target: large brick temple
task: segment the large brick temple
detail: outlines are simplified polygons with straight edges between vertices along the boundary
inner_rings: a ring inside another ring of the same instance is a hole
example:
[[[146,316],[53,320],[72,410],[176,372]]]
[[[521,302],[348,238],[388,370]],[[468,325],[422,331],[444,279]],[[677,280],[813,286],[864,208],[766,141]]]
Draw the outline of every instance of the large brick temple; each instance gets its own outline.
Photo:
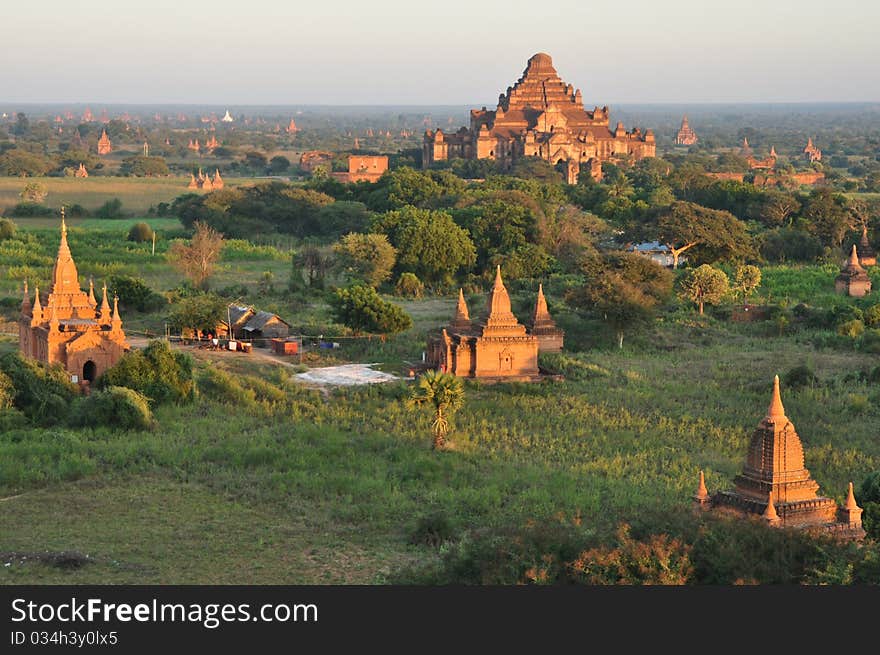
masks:
[[[26,281],[19,322],[19,348],[24,355],[47,364],[60,363],[69,373],[74,383],[90,383],[115,364],[129,348],[123,330],[118,308],[118,298],[114,298],[112,314],[105,283],[100,309],[95,298],[93,286],[90,282],[88,295],[80,288],[77,269],[67,242],[67,228],[62,214],[61,237],[57,258],[52,273],[50,293],[42,298],[38,287],[31,302]]]
[[[581,91],[562,81],[555,70],[551,57],[540,52],[529,59],[522,77],[499,98],[496,110],[476,109],[470,111],[470,126],[446,135],[441,129],[424,133],[422,166],[427,169],[435,162],[456,158],[467,159],[494,159],[508,169],[520,157],[538,157],[554,165],[565,164],[567,182],[576,184],[581,165],[587,165],[593,178],[601,179],[601,163],[629,156],[633,160],[655,156],[656,147],[654,134],[650,129],[642,133],[637,127],[628,132],[620,122],[611,130],[608,106],[591,110],[584,109]]]
[[[818,495],[819,486],[805,467],[803,446],[793,424],[786,415],[780,393],[778,375],[774,380],[771,400],[767,413],[753,433],[743,470],[734,480],[734,489],[708,494],[702,471],[695,500],[700,509],[723,511],[741,515],[759,517],[769,525],[775,527],[788,527],[829,531],[842,537],[860,539],[864,537],[861,518],[862,510],[856,505],[851,482],[846,503],[840,508],[834,499]]]

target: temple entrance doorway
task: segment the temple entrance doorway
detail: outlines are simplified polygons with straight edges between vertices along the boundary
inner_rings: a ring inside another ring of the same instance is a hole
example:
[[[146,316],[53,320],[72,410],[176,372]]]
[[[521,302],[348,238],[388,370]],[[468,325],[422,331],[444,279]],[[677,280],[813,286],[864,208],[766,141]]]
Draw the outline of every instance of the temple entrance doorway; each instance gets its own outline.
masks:
[[[83,380],[90,382],[90,383],[95,381],[97,368],[95,363],[91,359],[84,364],[83,369]]]

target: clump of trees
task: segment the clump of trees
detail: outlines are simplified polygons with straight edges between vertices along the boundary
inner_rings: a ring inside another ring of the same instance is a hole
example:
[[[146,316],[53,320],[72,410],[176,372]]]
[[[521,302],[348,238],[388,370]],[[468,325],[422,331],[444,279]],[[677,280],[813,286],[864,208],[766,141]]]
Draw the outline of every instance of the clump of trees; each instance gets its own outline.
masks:
[[[126,387],[143,395],[153,406],[166,403],[190,403],[197,397],[191,357],[185,353],[173,351],[165,340],[153,340],[146,348],[129,352],[113,367],[98,379],[98,386],[101,390],[113,387]]]
[[[389,278],[395,263],[397,251],[390,243],[386,235],[382,234],[371,234],[349,233],[343,237],[334,247],[337,265],[354,280],[363,282],[375,288]]]

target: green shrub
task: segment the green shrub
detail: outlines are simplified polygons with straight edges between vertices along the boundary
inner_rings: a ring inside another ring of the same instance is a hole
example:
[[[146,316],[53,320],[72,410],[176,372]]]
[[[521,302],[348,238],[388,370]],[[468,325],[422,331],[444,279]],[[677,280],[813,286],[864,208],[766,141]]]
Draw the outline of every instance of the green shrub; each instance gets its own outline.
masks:
[[[143,222],[140,222],[133,225],[130,229],[127,236],[127,241],[139,242],[137,243],[152,241],[154,236],[154,232],[148,224]]]
[[[851,320],[838,324],[837,329],[837,333],[842,336],[846,336],[852,338],[857,338],[861,336],[865,329],[864,323],[860,320]]]
[[[421,298],[424,293],[424,285],[414,273],[408,272],[404,272],[399,277],[395,287],[395,294],[400,297],[417,298]]]
[[[13,238],[15,235],[17,227],[15,223],[12,220],[4,218],[0,218],[0,241]]]
[[[78,402],[75,407],[72,422],[76,425],[90,427],[110,427],[121,430],[128,430],[149,429],[153,424],[153,418],[147,398],[141,394],[129,388],[114,386],[109,386],[104,389],[92,393]]]
[[[437,549],[445,543],[452,541],[455,535],[455,531],[451,522],[445,512],[441,511],[436,511],[429,514],[419,517],[414,528],[410,531],[409,543],[413,545],[427,545]]]
[[[863,322],[865,317],[861,309],[853,305],[837,305],[831,309],[829,313],[830,323],[837,326],[854,321],[858,321]]]
[[[122,208],[122,201],[118,198],[114,198],[103,203],[94,213],[94,217],[102,219],[114,219],[123,217]]]
[[[0,370],[10,379],[14,392],[13,406],[20,410],[32,421],[45,425],[57,423],[66,415],[70,401],[77,395],[78,391],[76,386],[70,382],[68,373],[59,365],[46,366],[33,360],[21,357],[19,353],[8,353],[0,357]]]
[[[783,383],[786,389],[796,390],[805,387],[812,387],[819,381],[813,370],[808,365],[799,365],[789,370],[783,377]]]
[[[875,304],[868,308],[864,312],[864,322],[870,327],[880,327],[880,304]]]
[[[113,386],[127,387],[136,391],[147,397],[152,405],[168,403],[181,403],[192,402],[196,396],[196,389],[190,356],[181,352],[174,352],[165,340],[153,340],[146,348],[129,352],[113,367],[98,379],[98,386],[103,389]]]

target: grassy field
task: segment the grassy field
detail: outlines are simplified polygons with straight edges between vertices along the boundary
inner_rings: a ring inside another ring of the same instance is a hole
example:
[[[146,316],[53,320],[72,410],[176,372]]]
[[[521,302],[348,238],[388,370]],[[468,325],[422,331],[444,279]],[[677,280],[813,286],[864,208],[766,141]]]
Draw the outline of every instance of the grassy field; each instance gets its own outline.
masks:
[[[290,382],[288,371],[244,357],[199,360],[201,371],[212,368],[274,381],[286,394],[283,402],[241,405],[209,393],[194,406],[160,408],[158,430],[120,435],[112,430],[10,429],[0,435],[0,492],[5,525],[0,548],[13,563],[0,574],[4,582],[233,583],[378,583],[409,563],[433,561],[437,550],[408,542],[418,518],[441,511],[460,529],[510,525],[559,515],[579,515],[598,531],[652,512],[687,512],[698,469],[705,469],[710,491],[728,486],[742,465],[749,436],[766,409],[773,374],[804,363],[814,369],[820,381],[812,387],[784,391],[785,407],[804,441],[807,465],[825,493],[842,501],[846,483],[880,468],[878,385],[854,379],[853,372],[873,368],[876,358],[853,352],[813,349],[805,336],[769,338],[756,326],[730,326],[707,319],[702,323],[667,325],[651,339],[658,347],[571,353],[553,361],[568,374],[565,383],[490,385],[468,384],[466,408],[455,419],[454,451],[437,455],[429,449],[428,416],[405,407],[406,383],[320,394]],[[27,553],[72,551],[88,554],[89,563],[72,570],[20,556]],[[404,337],[392,356],[422,349],[415,337]]]
[[[89,210],[95,210],[108,200],[119,198],[122,203],[122,209],[125,213],[144,214],[152,207],[161,202],[169,203],[182,194],[188,193],[189,177],[145,178],[107,177],[92,176],[84,179],[65,177],[23,178],[0,177],[0,216],[3,208],[10,209],[20,201],[19,194],[27,183],[35,181],[45,185],[49,193],[44,202],[49,207],[58,208],[62,205],[78,204]],[[227,185],[231,185],[254,182],[250,179],[224,179]]]

